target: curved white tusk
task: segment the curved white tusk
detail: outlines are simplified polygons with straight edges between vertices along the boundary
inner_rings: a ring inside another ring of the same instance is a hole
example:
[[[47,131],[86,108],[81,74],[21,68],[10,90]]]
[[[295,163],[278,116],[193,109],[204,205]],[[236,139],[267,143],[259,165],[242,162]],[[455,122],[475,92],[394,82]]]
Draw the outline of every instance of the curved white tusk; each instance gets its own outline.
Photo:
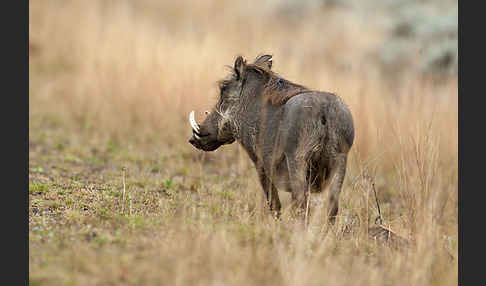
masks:
[[[193,129],[194,130],[198,133],[200,133],[199,125],[196,122],[194,118],[194,111],[191,111],[190,115],[189,116],[189,120],[190,124]]]
[[[194,133],[194,137],[198,140],[200,140],[200,136],[197,135],[197,133]]]

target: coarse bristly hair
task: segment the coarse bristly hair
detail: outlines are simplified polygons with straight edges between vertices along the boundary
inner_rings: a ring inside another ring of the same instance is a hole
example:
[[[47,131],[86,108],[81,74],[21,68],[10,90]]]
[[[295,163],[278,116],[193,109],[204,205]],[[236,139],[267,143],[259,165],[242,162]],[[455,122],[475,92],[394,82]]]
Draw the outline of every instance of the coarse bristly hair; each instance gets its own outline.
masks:
[[[283,78],[279,75],[271,70],[267,65],[261,64],[257,64],[262,56],[261,56],[256,59],[254,64],[250,64],[246,66],[246,70],[252,70],[264,76],[264,78],[268,78],[264,86],[263,93],[263,99],[269,102],[273,105],[279,106],[285,104],[289,99],[298,94],[309,90],[307,87],[297,84]]]
[[[279,106],[284,104],[291,98],[296,95],[309,90],[309,89],[303,86],[289,81],[279,76],[273,72],[269,72],[270,77],[264,87],[263,96],[264,99],[269,101],[273,105]]]
[[[254,63],[245,65],[245,71],[248,72],[253,71],[263,76],[263,78],[267,79],[263,87],[263,91],[262,96],[263,100],[275,106],[279,106],[284,104],[292,97],[303,92],[312,91],[304,86],[292,82],[283,78],[272,70],[266,65],[262,63],[259,63],[259,59],[264,56],[258,56]],[[218,86],[220,91],[232,81],[236,79],[237,77],[232,67],[230,67],[233,72],[228,78],[218,81]]]

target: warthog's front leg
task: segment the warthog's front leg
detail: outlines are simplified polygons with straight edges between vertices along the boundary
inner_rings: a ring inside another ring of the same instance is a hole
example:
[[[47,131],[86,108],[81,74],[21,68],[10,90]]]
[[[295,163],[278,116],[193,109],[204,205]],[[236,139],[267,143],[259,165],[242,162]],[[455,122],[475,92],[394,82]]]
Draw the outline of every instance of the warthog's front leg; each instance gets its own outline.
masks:
[[[276,188],[264,171],[262,167],[257,170],[259,176],[260,182],[266,198],[266,201],[272,213],[278,218],[280,217],[281,211],[281,204],[279,198],[278,192]]]

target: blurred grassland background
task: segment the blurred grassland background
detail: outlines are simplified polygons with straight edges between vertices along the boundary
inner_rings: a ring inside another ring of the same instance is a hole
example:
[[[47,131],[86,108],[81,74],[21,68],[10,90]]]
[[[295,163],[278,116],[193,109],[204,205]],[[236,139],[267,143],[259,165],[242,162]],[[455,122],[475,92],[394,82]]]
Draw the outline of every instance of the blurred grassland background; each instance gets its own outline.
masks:
[[[457,81],[457,1],[155,1],[82,1],[30,0],[29,7],[29,272],[32,285],[457,285],[458,102]],[[340,216],[335,226],[328,226],[322,216],[313,216],[310,227],[304,231],[290,214],[285,212],[281,221],[274,221],[262,208],[263,196],[251,162],[237,144],[222,147],[215,153],[202,153],[186,142],[192,133],[186,118],[193,109],[199,122],[218,99],[217,81],[225,77],[238,54],[250,61],[263,52],[274,55],[273,69],[285,78],[308,87],[337,93],[348,104],[354,117],[356,133],[341,198]],[[397,248],[368,239],[368,230],[377,215],[372,188],[374,184],[386,225],[411,242],[411,248]]]

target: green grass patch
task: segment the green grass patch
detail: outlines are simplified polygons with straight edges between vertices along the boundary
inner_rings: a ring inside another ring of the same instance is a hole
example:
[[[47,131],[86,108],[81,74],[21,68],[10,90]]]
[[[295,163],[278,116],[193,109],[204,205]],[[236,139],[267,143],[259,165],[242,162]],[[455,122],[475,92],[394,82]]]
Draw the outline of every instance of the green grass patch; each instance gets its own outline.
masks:
[[[33,173],[45,173],[45,171],[42,167],[38,166],[30,168],[30,171]]]
[[[40,193],[44,193],[48,191],[49,189],[48,185],[42,183],[36,182],[29,182],[29,193],[31,194]]]

